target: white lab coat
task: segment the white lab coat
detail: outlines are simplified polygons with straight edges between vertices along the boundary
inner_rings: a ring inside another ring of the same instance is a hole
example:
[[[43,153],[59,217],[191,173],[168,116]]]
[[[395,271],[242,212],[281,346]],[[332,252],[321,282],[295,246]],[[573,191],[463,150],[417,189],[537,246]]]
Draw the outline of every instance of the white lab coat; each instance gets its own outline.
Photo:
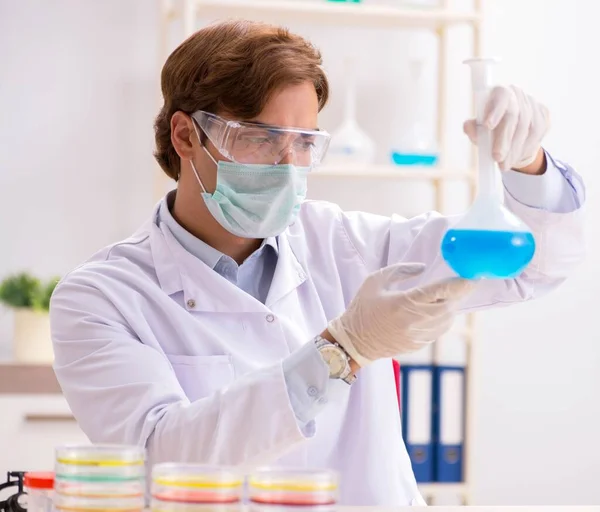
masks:
[[[433,213],[408,220],[361,213],[345,213],[330,203],[307,201],[295,223],[279,237],[279,258],[266,305],[246,294],[183,249],[164,226],[155,225],[156,210],[149,222],[130,238],[105,249],[68,275],[57,288],[50,308],[57,378],[80,426],[93,442],[146,444],[151,462],[188,461],[249,467],[268,463],[335,468],[342,474],[342,504],[392,506],[422,503],[403,441],[391,362],[383,359],[360,371],[357,383],[331,401],[316,419],[315,429],[300,429],[290,404],[280,361],[324,329],[328,321],[344,310],[369,272],[397,261],[424,262],[428,271],[406,286],[435,280],[451,275],[439,253],[440,241],[451,220]],[[516,280],[482,282],[464,304],[464,311],[524,301],[539,296],[559,285],[583,257],[581,211],[559,215],[527,207],[508,197],[507,203],[533,230],[537,240],[537,254],[527,271]]]

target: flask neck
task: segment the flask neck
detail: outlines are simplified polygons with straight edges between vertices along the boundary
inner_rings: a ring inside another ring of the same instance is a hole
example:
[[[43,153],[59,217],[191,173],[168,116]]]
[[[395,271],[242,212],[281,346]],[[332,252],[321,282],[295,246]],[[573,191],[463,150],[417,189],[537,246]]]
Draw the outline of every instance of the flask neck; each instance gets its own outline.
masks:
[[[492,202],[503,203],[503,193],[498,179],[499,177],[497,167],[492,156],[492,149],[491,134],[489,130],[480,125],[477,128],[478,132],[477,136],[478,146],[478,185],[477,200],[484,200],[487,202]]]

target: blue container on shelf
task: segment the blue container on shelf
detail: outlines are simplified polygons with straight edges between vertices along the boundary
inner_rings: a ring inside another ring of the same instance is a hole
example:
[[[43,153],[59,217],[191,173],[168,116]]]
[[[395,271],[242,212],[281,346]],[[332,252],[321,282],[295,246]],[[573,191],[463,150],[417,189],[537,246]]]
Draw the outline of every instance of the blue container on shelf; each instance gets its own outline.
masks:
[[[391,151],[391,157],[392,163],[399,166],[435,166],[438,162],[438,155],[434,153],[423,153],[411,152]]]

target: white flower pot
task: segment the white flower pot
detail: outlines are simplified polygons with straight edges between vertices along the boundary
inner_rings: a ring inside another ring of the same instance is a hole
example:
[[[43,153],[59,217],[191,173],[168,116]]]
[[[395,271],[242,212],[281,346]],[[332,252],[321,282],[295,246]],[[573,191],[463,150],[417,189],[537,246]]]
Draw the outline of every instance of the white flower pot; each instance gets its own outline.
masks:
[[[15,308],[14,313],[13,357],[16,362],[27,363],[52,363],[54,359],[50,328],[49,313],[37,311],[29,308]]]

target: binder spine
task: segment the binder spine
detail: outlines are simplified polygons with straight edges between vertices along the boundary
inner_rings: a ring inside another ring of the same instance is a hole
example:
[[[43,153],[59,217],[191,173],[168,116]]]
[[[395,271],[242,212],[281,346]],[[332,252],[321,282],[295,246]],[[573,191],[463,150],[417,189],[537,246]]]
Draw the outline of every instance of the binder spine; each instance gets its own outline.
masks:
[[[429,365],[402,365],[401,372],[401,385],[402,422],[403,436],[416,480],[418,483],[432,482],[434,475],[434,452],[432,442],[432,389],[433,367]]]
[[[464,423],[465,413],[465,394],[466,390],[465,375],[465,368],[461,366],[435,366],[433,380],[433,424],[432,438],[435,448],[435,460],[434,477],[436,482],[454,483],[463,481],[463,448],[465,429]]]

